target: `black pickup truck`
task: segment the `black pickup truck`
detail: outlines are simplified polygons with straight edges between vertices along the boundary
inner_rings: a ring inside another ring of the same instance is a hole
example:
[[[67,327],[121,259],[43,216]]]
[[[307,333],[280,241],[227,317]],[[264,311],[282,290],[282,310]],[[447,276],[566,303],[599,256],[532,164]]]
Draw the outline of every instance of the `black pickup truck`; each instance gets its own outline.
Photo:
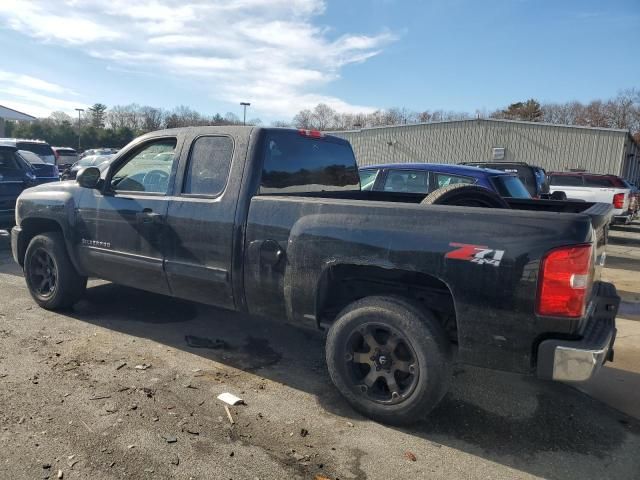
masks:
[[[356,409],[377,420],[403,424],[432,409],[445,393],[454,361],[564,381],[586,381],[612,354],[618,298],[614,285],[598,281],[611,206],[603,204],[508,199],[508,208],[501,209],[421,204],[424,195],[361,191],[356,162],[349,142],[314,131],[244,127],[199,127],[152,132],[137,139],[119,152],[105,172],[91,166],[79,173],[77,180],[39,186],[25,191],[18,199],[11,246],[16,261],[23,267],[28,288],[37,303],[47,309],[68,308],[82,296],[89,276],[172,296],[327,330],[326,358],[330,375],[338,389]]]

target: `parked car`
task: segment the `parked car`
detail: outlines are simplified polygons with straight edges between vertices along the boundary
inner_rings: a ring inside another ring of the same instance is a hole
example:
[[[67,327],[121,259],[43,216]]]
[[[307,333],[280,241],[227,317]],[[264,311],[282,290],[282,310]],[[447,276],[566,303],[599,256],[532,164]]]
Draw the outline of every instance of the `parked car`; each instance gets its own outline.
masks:
[[[549,179],[550,189],[552,193],[559,190],[564,191],[568,197],[593,202],[601,202],[613,205],[612,221],[616,223],[629,223],[632,219],[633,215],[630,210],[632,194],[631,189],[621,178],[615,175],[606,175],[581,172],[549,172]]]
[[[79,158],[76,150],[72,148],[68,147],[52,147],[56,158],[56,164],[61,172],[62,172],[69,168],[76,162],[80,159]]]
[[[32,167],[36,177],[36,184],[46,183],[50,182],[59,181],[60,177],[57,165],[47,163],[38,155],[30,151],[24,150],[18,150],[17,154],[28,163]]]
[[[118,152],[118,149],[112,148],[98,148],[96,149],[90,149],[86,150],[79,155],[79,159],[82,159],[88,156],[93,156],[98,155],[103,156],[108,155],[112,155]]]
[[[77,181],[43,185],[24,191],[18,199],[11,242],[14,259],[23,267],[27,288],[37,304],[46,309],[64,309],[82,297],[89,276],[154,292],[328,330],[325,353],[329,374],[337,388],[356,409],[373,419],[391,423],[411,423],[433,408],[445,394],[455,361],[562,381],[587,381],[612,355],[619,298],[613,285],[599,280],[607,238],[605,232],[612,207],[608,204],[507,198],[505,209],[425,205],[421,194],[361,190],[356,160],[348,141],[315,131],[251,127],[194,127],[152,132],[135,140],[117,154],[104,171],[90,166],[79,173]],[[498,196],[477,185],[458,184],[443,188],[476,189]]]
[[[11,228],[15,223],[15,206],[16,200],[22,191],[26,188],[36,185],[36,176],[31,166],[19,155],[16,146],[0,145],[0,229],[4,229]]]
[[[459,184],[477,185],[495,192],[502,197],[521,198],[529,199],[531,197],[519,178],[514,174],[492,169],[458,165],[442,164],[412,163],[414,164],[392,164],[362,167],[360,170],[361,188],[365,190],[392,192],[428,194],[436,190],[450,185]]]
[[[46,164],[55,165],[56,163],[54,151],[48,143],[41,140],[20,139],[14,138],[0,138],[0,144],[13,146],[20,150],[24,150],[32,152],[39,156]]]
[[[550,192],[546,178],[546,172],[542,167],[531,165],[525,162],[497,162],[464,162],[460,164],[503,171],[516,174],[520,179],[533,198],[542,198]]]
[[[630,189],[631,193],[629,210],[631,213],[634,219],[638,217],[640,210],[640,189],[635,185],[623,179],[622,179],[625,185]]]
[[[79,171],[83,168],[90,166],[94,166],[98,167],[103,164],[108,162],[114,155],[90,155],[92,156],[87,156],[79,160],[75,163],[72,166],[62,173],[61,180],[68,180],[75,179]]]

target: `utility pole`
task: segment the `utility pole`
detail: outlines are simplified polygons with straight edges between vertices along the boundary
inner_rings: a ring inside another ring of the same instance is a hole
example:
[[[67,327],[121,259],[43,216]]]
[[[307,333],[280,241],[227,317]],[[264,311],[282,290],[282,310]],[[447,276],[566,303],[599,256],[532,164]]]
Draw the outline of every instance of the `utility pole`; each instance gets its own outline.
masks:
[[[243,125],[246,125],[246,111],[247,107],[251,105],[249,102],[240,102],[240,105],[243,106]]]
[[[84,112],[84,109],[80,108],[78,108],[74,109],[78,112],[78,153],[80,153],[79,151],[81,148],[81,112]]]

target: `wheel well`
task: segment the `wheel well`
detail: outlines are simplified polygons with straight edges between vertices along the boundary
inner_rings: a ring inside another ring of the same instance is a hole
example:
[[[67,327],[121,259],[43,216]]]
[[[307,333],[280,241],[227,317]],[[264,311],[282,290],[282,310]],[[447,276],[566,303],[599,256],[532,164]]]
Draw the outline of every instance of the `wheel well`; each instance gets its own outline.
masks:
[[[444,328],[453,343],[457,343],[457,325],[452,293],[446,284],[436,277],[423,273],[394,269],[387,269],[379,267],[352,265],[337,265],[327,269],[323,274],[318,286],[316,302],[316,317],[321,325],[331,324],[342,309],[352,302],[365,297],[375,295],[398,295],[415,301],[434,313]]]
[[[22,231],[17,247],[18,249],[18,260],[20,265],[23,266],[25,253],[28,246],[32,239],[37,235],[42,233],[55,231],[58,232],[62,232],[62,229],[59,223],[53,220],[36,218],[31,218],[22,220],[20,227]]]

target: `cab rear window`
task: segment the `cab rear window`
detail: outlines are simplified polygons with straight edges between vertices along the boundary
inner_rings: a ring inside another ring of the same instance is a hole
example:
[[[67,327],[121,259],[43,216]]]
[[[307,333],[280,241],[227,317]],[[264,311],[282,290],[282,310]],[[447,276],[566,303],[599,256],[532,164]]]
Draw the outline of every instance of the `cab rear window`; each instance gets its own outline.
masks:
[[[583,186],[583,180],[582,176],[578,175],[551,175],[549,183],[554,186]]]
[[[352,149],[348,143],[332,137],[313,138],[290,131],[270,131],[265,134],[263,146],[263,166],[260,193],[302,193],[306,192],[360,190],[360,182],[355,159]]]

